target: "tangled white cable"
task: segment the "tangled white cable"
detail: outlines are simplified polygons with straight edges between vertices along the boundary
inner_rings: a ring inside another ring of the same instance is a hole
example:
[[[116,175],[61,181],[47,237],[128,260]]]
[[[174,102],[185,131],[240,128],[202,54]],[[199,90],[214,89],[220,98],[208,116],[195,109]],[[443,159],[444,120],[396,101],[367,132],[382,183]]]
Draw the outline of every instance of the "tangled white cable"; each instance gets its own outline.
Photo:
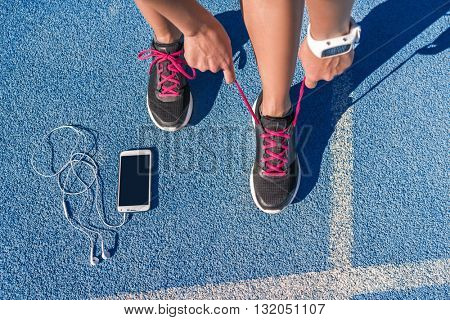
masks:
[[[94,200],[95,206],[99,219],[106,227],[111,229],[118,228],[124,224],[127,220],[127,214],[123,213],[122,219],[120,223],[116,225],[109,224],[104,217],[103,211],[99,206],[99,197],[101,193],[99,178],[98,166],[92,157],[88,154],[87,145],[88,140],[86,134],[75,126],[69,125],[63,125],[53,129],[43,136],[40,142],[40,146],[57,131],[70,130],[76,133],[77,137],[75,144],[70,153],[69,159],[61,165],[61,167],[50,173],[44,173],[38,169],[35,162],[35,158],[39,145],[32,152],[30,161],[32,169],[39,175],[46,178],[57,178],[59,188],[61,192],[63,212],[66,219],[73,227],[83,233],[90,242],[90,263],[93,267],[101,261],[95,255],[94,251],[96,235],[101,242],[101,255],[103,259],[107,259],[111,257],[110,252],[105,249],[105,242],[100,228],[94,227],[90,225],[83,224],[78,213],[77,218],[70,216],[68,204],[66,197],[70,195],[80,195],[89,191],[91,187],[95,187],[94,194]],[[78,165],[84,165],[88,167],[92,174],[92,179],[87,182],[83,180],[75,169]],[[73,191],[69,189],[68,184],[71,178],[76,178],[79,183],[84,187],[79,191]],[[83,150],[77,151],[83,141],[85,145]],[[67,169],[67,174],[63,174]]]

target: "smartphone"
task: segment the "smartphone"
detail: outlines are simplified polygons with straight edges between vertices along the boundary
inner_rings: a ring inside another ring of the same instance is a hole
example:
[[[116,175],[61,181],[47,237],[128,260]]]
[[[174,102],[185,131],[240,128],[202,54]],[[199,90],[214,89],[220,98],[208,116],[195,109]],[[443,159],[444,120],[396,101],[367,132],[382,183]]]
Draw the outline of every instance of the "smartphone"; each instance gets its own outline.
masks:
[[[132,150],[128,151],[124,151],[120,153],[119,171],[118,198],[117,207],[119,212],[133,212],[146,211],[150,209],[151,195],[151,171],[152,157],[151,150]]]

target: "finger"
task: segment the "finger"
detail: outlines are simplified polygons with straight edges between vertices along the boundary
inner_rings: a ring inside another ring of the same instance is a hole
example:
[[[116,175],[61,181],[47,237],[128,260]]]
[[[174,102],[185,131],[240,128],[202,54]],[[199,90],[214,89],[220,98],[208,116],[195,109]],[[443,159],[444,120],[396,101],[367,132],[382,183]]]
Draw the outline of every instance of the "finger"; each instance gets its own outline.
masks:
[[[234,82],[235,80],[235,75],[234,66],[231,64],[229,65],[223,69],[224,75],[225,80],[227,84],[230,84]]]
[[[317,83],[317,81],[312,81],[307,78],[305,80],[305,86],[310,89],[312,89],[316,87]]]
[[[324,79],[322,80],[329,81],[333,80],[334,76],[330,74],[328,74],[322,78]]]
[[[217,63],[212,59],[208,59],[207,63],[208,65],[208,70],[211,72],[216,73],[222,69],[218,63]]]
[[[210,66],[209,69],[211,72],[216,73],[221,70],[219,67],[215,66]]]
[[[184,54],[184,58],[188,66],[192,67],[194,68],[196,64],[196,60],[191,57],[186,51]]]
[[[345,70],[344,68],[337,68],[334,72],[335,76],[339,76],[343,74]]]
[[[340,68],[335,68],[330,72],[330,76],[333,78],[334,78],[340,74],[339,71],[340,73]]]
[[[350,67],[351,63],[347,64],[347,63],[345,64],[339,64],[338,69],[337,67],[336,72],[339,76],[340,75],[343,73]]]

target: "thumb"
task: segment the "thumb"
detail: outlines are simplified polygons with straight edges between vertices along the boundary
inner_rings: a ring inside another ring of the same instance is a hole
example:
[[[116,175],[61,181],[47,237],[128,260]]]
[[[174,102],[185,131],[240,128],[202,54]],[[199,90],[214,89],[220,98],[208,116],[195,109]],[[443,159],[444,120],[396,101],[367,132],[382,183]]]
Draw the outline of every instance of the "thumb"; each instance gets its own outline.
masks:
[[[307,78],[305,80],[305,86],[310,89],[312,89],[316,87],[317,83],[317,81],[312,81]]]
[[[225,80],[227,84],[230,84],[234,82],[235,80],[235,73],[233,64],[231,64],[223,69],[224,75]]]

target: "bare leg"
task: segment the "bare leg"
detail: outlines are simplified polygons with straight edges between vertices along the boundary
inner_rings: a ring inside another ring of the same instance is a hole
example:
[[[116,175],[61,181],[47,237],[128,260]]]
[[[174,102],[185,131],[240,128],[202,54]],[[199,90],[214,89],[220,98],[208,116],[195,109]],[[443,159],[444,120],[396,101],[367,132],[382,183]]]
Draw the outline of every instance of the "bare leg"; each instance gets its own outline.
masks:
[[[179,29],[163,16],[159,13],[153,9],[151,4],[145,0],[134,0],[141,13],[145,19],[152,28],[153,29],[156,40],[161,43],[171,43],[176,41],[180,38],[182,34]]]
[[[278,117],[285,115],[291,107],[291,103],[289,97],[289,91],[294,74],[300,35],[301,21],[303,14],[304,4],[304,0],[241,0],[241,5],[244,19],[256,56],[263,89],[263,99],[261,107],[262,115]]]

